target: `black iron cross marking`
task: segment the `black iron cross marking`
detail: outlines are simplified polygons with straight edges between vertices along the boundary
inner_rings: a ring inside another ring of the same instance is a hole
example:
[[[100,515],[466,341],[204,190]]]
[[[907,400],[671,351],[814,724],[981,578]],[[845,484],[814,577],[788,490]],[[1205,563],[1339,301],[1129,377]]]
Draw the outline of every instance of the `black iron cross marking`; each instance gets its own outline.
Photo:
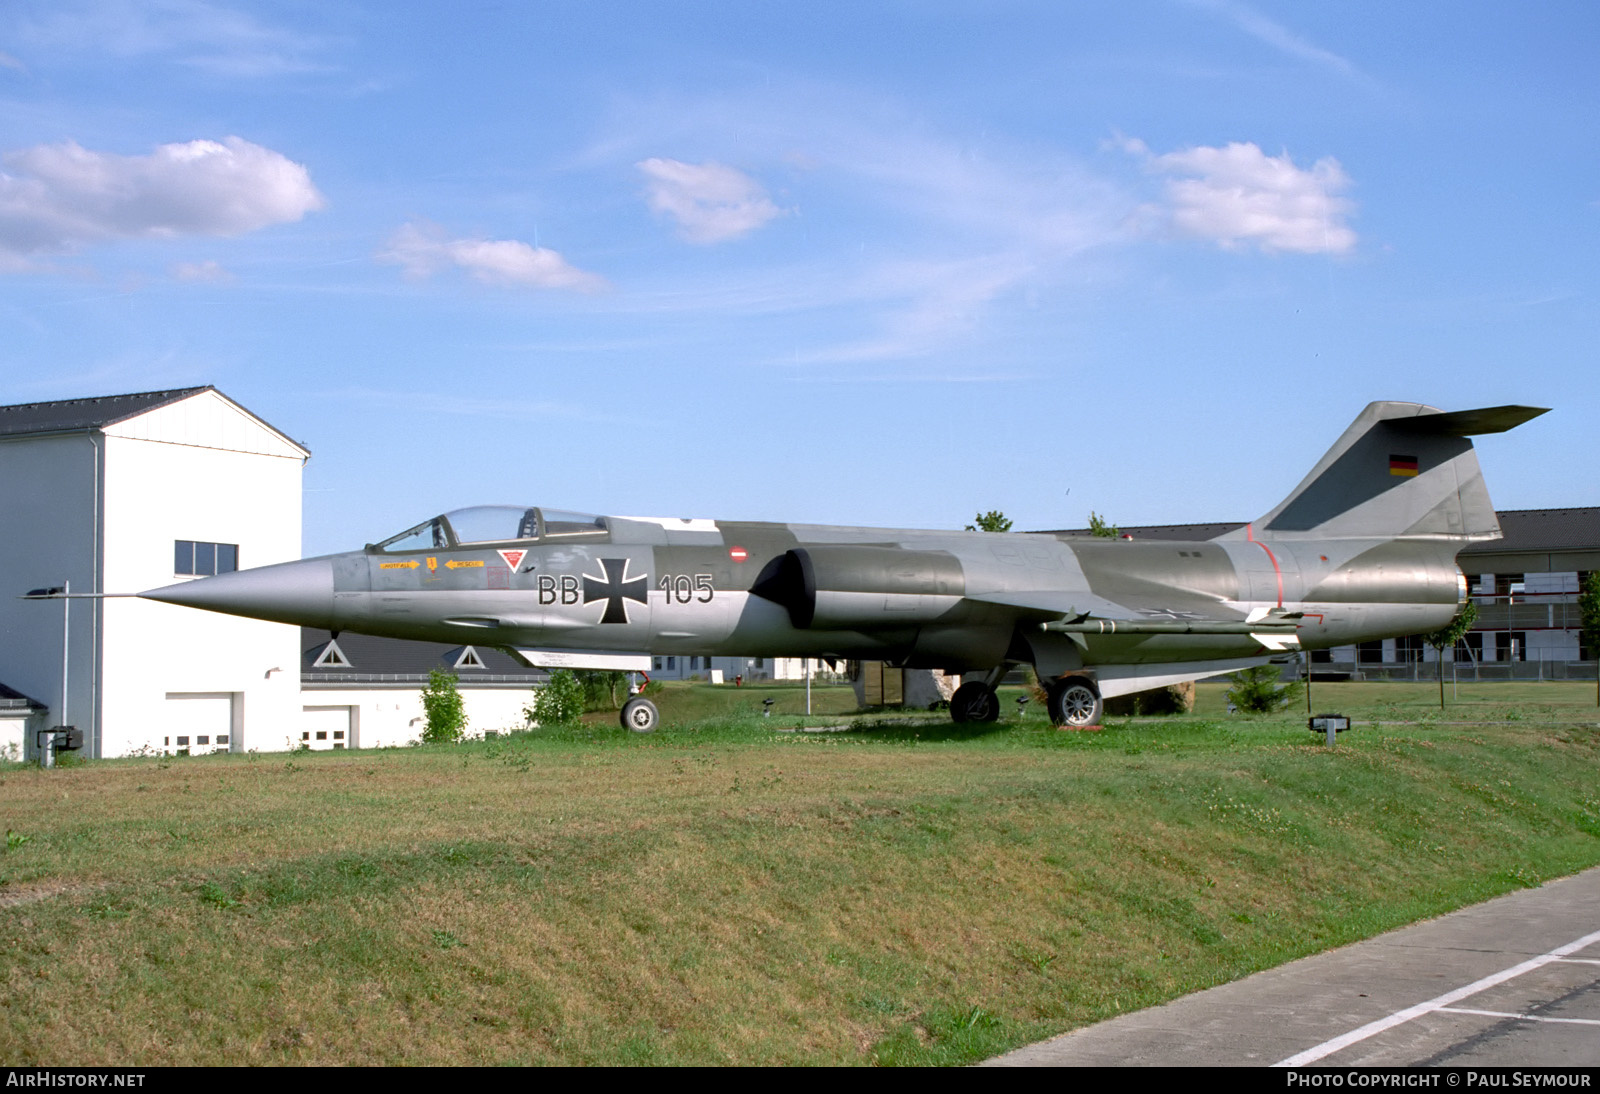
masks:
[[[599,623],[629,623],[625,600],[629,599],[647,604],[648,577],[627,578],[628,559],[603,558],[599,560],[603,571],[603,578],[583,574],[583,603],[604,599],[608,602]]]

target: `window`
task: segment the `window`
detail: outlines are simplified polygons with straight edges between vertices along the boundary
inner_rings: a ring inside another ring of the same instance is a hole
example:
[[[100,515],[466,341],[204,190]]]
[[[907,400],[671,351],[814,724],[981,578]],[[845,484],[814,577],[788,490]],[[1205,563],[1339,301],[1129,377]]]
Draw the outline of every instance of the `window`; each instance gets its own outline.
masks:
[[[238,545],[232,544],[177,540],[175,544],[174,574],[179,575],[210,576],[221,573],[236,571],[238,567]]]
[[[1495,576],[1495,596],[1503,598],[1508,603],[1518,602],[1525,589],[1524,575],[1520,573],[1497,574]]]
[[[1501,661],[1522,661],[1526,659],[1526,632],[1508,632],[1502,631],[1495,634],[1496,660]]]

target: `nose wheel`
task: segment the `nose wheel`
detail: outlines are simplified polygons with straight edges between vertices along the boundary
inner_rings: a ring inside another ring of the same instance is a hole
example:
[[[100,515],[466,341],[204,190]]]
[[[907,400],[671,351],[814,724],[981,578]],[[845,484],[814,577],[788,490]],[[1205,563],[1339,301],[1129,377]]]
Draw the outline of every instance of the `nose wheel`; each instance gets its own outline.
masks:
[[[960,686],[950,699],[950,710],[953,721],[960,723],[971,722],[993,722],[998,719],[1000,711],[999,699],[993,688],[981,681],[970,681]]]
[[[1058,727],[1083,728],[1099,724],[1103,713],[1103,700],[1093,680],[1079,676],[1070,676],[1052,683],[1048,691],[1047,710],[1052,723]]]
[[[627,701],[622,707],[620,719],[623,727],[636,733],[647,733],[655,730],[659,722],[659,714],[657,708],[650,700],[635,696]]]

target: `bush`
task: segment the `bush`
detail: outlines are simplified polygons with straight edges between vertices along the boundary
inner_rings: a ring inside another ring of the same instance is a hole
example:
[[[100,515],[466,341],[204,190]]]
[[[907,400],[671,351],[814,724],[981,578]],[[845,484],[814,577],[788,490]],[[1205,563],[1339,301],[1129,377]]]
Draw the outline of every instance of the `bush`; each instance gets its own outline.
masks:
[[[1289,705],[1299,697],[1302,685],[1298,682],[1280,686],[1281,668],[1271,663],[1234,673],[1228,678],[1235,684],[1227,693],[1227,699],[1241,711],[1248,713],[1270,713]]]
[[[463,699],[457,687],[458,678],[453,674],[433,669],[429,674],[429,682],[421,695],[425,713],[425,726],[421,739],[426,743],[453,743],[462,740],[467,723]]]
[[[545,685],[535,690],[533,702],[523,710],[529,721],[539,725],[566,725],[578,721],[584,710],[585,702],[584,689],[573,670],[560,669],[553,672]]]
[[[1185,714],[1192,712],[1195,699],[1195,685],[1191,680],[1179,683],[1105,700],[1105,713],[1119,716],[1134,715],[1162,715]]]

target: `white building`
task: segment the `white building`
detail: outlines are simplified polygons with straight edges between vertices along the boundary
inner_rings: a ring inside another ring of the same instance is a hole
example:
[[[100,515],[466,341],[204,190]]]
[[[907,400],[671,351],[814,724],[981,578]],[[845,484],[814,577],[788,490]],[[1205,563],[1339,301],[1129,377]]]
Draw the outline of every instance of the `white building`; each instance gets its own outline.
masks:
[[[652,678],[671,680],[699,679],[714,682],[733,683],[738,677],[747,682],[765,680],[804,680],[808,675],[814,679],[842,675],[843,662],[833,669],[819,659],[791,657],[761,658],[750,657],[669,655],[653,657],[650,672]]]
[[[226,570],[293,560],[301,555],[301,474],[308,450],[209,386],[158,392],[0,407],[0,575],[0,681],[49,707],[47,724],[72,723],[83,731],[85,756],[116,756],[142,751],[274,749],[287,747],[300,715],[299,629],[131,598],[24,601],[16,598],[33,588],[69,586],[73,594],[132,593]],[[63,658],[63,627],[71,636]]]
[[[498,649],[380,638],[347,632],[335,638],[328,631],[302,629],[300,671],[303,713],[293,747],[322,750],[400,746],[418,742],[426,720],[421,695],[433,669],[456,675],[467,721],[466,736],[476,737],[528,728],[526,709],[534,700],[534,688],[548,681],[548,672],[530,668]]]

